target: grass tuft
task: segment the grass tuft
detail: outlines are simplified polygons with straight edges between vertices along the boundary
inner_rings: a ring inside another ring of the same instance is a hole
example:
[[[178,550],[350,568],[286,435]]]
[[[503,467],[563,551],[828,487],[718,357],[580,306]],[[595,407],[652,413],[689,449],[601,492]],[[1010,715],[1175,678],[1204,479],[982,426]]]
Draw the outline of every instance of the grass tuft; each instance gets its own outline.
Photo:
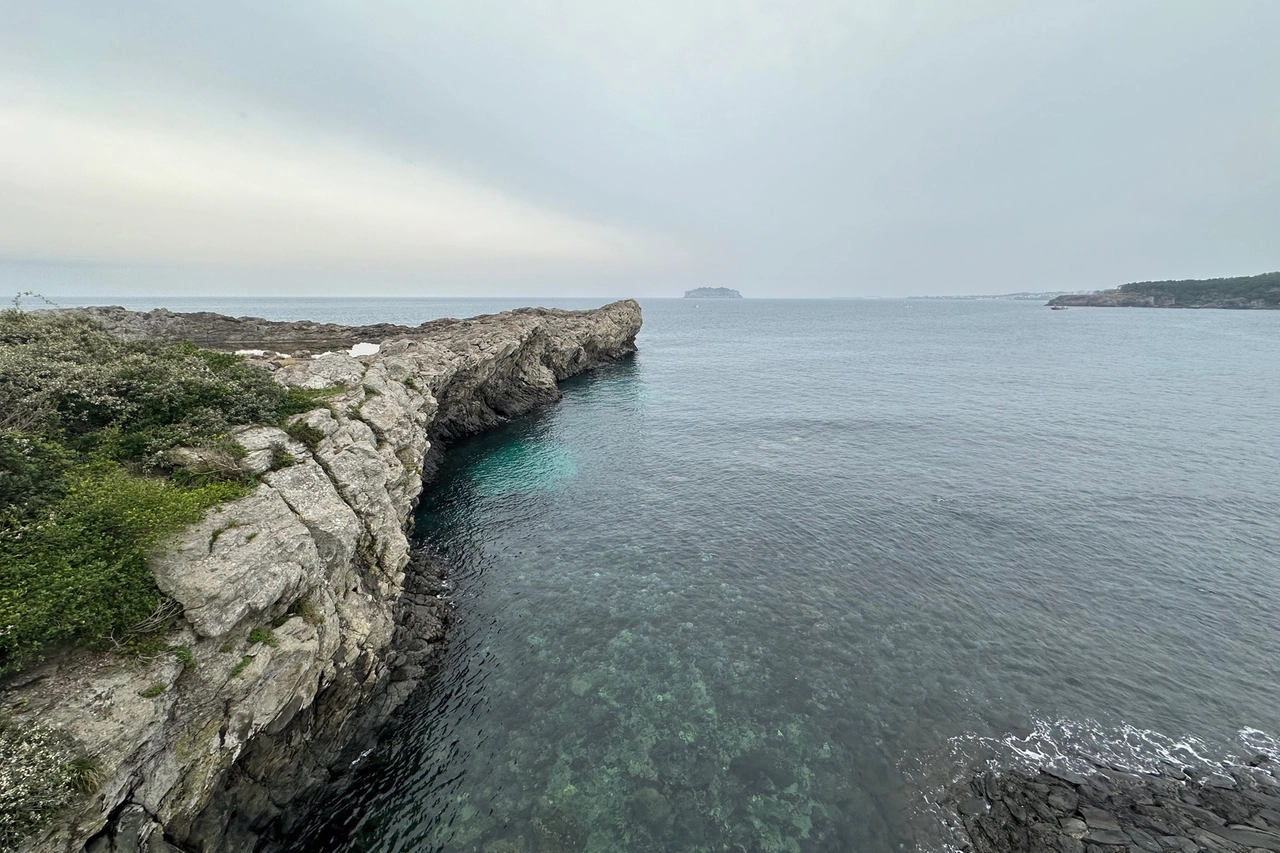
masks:
[[[324,624],[324,617],[320,609],[311,597],[305,596],[292,603],[288,613],[300,616],[305,623],[313,627],[318,627]]]
[[[244,655],[238,663],[234,665],[230,671],[229,676],[232,678],[236,677],[242,673],[253,661],[253,656]]]
[[[106,781],[106,772],[100,760],[95,756],[80,756],[68,763],[66,770],[70,786],[80,795],[87,796],[99,790]]]
[[[175,658],[181,665],[184,671],[197,668],[197,661],[192,651],[188,646],[180,645],[170,649]]]
[[[260,643],[274,648],[278,646],[279,642],[272,630],[266,628],[258,627],[251,630],[248,636],[248,643],[251,645]]]

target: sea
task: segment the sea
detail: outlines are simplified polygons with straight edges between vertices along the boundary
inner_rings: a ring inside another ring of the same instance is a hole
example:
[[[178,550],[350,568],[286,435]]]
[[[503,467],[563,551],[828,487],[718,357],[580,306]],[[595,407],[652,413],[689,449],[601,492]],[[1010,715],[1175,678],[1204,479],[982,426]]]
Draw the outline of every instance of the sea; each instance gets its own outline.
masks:
[[[952,850],[958,843],[942,800],[977,767],[1102,764],[1133,769],[1222,764],[1276,751],[1280,722],[1280,312],[1077,308],[1054,312],[1037,303],[1002,301],[647,299],[635,358],[565,382],[562,402],[451,447],[416,516],[416,538],[450,564],[456,623],[443,662],[290,841],[297,851],[496,853],[651,851],[774,852]],[[363,299],[114,299],[131,306],[356,323],[474,315],[530,303],[589,308],[602,300]]]

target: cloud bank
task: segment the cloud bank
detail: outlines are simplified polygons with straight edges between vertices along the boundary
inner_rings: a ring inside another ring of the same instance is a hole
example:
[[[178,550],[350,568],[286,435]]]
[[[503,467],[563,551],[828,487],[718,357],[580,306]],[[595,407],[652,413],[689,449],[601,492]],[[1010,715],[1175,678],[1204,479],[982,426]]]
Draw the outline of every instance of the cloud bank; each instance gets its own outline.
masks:
[[[261,288],[323,270],[331,284],[399,291],[673,294],[695,285],[728,285],[755,295],[896,295],[1096,288],[1131,280],[1253,273],[1280,267],[1274,224],[1280,220],[1279,4],[1273,0],[1040,2],[1036,0],[650,0],[479,0],[177,4],[160,0],[16,0],[0,42],[0,263],[109,265],[122,276],[166,264],[202,272],[201,288],[218,288],[217,269],[254,270]]]
[[[235,132],[218,126],[176,129],[31,103],[10,102],[0,107],[0,253],[12,257],[194,265],[454,271],[475,266],[511,270],[549,264],[596,269],[657,267],[668,261],[672,249],[636,232],[575,219],[427,165],[415,165],[332,138],[259,130]]]

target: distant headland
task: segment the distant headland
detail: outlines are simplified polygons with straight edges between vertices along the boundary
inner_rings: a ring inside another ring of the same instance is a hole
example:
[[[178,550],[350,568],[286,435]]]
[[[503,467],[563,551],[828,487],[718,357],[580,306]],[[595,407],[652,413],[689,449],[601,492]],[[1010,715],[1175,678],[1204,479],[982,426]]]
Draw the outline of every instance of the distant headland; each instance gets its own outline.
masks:
[[[689,290],[685,292],[684,298],[715,298],[738,299],[743,298],[741,293],[733,289],[722,287],[702,287]]]
[[[1068,294],[1057,296],[1047,303],[1052,306],[1260,309],[1280,309],[1280,271],[1252,276],[1197,280],[1143,282],[1124,284],[1114,289],[1084,294]]]
[[[933,300],[952,301],[957,300],[980,301],[996,300],[1005,301],[1042,301],[1066,294],[1068,291],[1047,291],[1043,292],[1021,292],[1001,294],[969,295],[915,296],[904,297],[909,300]]]

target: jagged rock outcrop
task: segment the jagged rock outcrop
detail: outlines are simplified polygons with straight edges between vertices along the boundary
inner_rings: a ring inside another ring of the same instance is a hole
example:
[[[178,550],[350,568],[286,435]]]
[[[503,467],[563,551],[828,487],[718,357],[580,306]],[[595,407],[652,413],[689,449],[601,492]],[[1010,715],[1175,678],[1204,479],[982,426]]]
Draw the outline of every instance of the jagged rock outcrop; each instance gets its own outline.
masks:
[[[1172,766],[1160,773],[1133,773],[1102,766],[1087,774],[1049,768],[1034,772],[978,773],[954,805],[969,848],[977,853],[1087,853],[1100,851],[1166,853],[1280,851],[1280,784],[1273,759],[1260,755],[1247,766],[1227,768],[1213,774]]]
[[[386,689],[419,676],[440,646],[449,613],[438,569],[427,556],[413,553],[405,530],[422,488],[424,467],[440,441],[486,428],[559,397],[556,381],[634,352],[641,321],[639,305],[629,299],[587,312],[528,309],[466,320],[439,321],[414,328],[326,328],[322,342],[372,340],[383,345],[375,356],[260,361],[284,385],[330,391],[317,408],[289,419],[294,427],[257,426],[243,429],[235,436],[247,452],[240,464],[260,482],[249,496],[217,508],[154,555],[153,568],[160,588],[182,607],[182,616],[164,641],[170,650],[137,660],[83,650],[31,669],[0,687],[0,698],[18,717],[67,732],[97,758],[106,781],[95,794],[21,849],[36,851],[229,851],[254,849],[259,835],[302,789],[319,782],[358,726],[359,712],[373,704],[389,709],[406,692]],[[103,308],[93,314],[120,334],[186,337],[194,322],[218,334],[196,338],[207,344],[281,349],[297,342],[297,325]]]

